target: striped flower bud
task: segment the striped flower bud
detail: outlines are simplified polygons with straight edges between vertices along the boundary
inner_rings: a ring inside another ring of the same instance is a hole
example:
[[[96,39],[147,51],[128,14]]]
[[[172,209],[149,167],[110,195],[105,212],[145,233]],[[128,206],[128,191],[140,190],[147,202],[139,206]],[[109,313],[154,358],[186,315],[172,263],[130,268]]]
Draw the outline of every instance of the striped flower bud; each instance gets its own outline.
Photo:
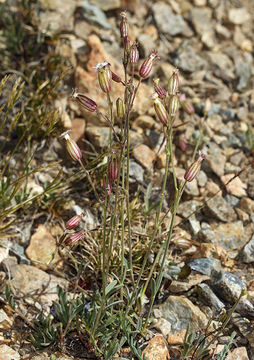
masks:
[[[108,93],[110,92],[111,88],[112,73],[110,69],[110,65],[108,62],[104,62],[102,63],[97,63],[96,67],[97,71],[99,84],[103,92]]]
[[[145,60],[141,66],[139,72],[140,77],[144,78],[148,77],[152,69],[153,64],[156,59],[159,58],[157,51],[153,50],[150,53],[150,54],[146,60],[145,58]]]
[[[124,111],[123,102],[121,98],[118,98],[116,101],[117,116],[120,120],[121,119],[124,117]]]
[[[119,76],[113,72],[112,73],[112,80],[117,83],[121,83],[122,81],[120,77],[121,76]]]
[[[160,121],[163,125],[163,126],[167,126],[168,124],[169,116],[163,104],[159,98],[158,94],[156,93],[155,92],[152,96],[152,97],[154,101],[154,108],[157,116]]]
[[[69,131],[67,131],[61,135],[62,138],[63,136],[66,141],[66,147],[68,152],[72,158],[73,160],[78,161],[82,158],[82,154],[80,149],[77,144],[74,140],[70,138],[69,133]]]
[[[83,214],[81,215],[76,215],[72,217],[72,218],[67,221],[65,225],[66,229],[71,230],[77,227],[82,219],[82,217],[85,215]]]
[[[139,57],[139,52],[137,48],[137,44],[138,43],[134,42],[131,47],[130,50],[129,60],[130,64],[132,64],[133,65],[138,63]]]
[[[201,152],[199,152],[199,158],[193,163],[192,164],[186,172],[184,176],[184,179],[189,182],[190,182],[196,177],[200,170],[202,161],[205,159],[205,155]]]
[[[71,96],[74,99],[83,107],[87,110],[91,112],[94,112],[97,108],[97,104],[91,99],[82,94],[77,92],[75,88]]]
[[[118,157],[116,155],[112,155],[112,156],[109,163],[109,179],[111,183],[111,181],[113,182],[117,180],[118,176]]]
[[[70,246],[74,245],[76,243],[84,237],[84,232],[78,232],[76,233],[75,233],[71,235],[69,235],[66,239],[64,243],[66,244],[64,245]]]
[[[157,79],[153,79],[154,89],[155,91],[158,95],[160,99],[165,99],[167,94],[166,90],[159,84],[159,78],[155,78]]]
[[[168,87],[168,94],[171,95],[176,95],[178,93],[179,85],[178,70],[176,69],[173,73],[169,80]]]
[[[120,27],[120,34],[122,38],[124,38],[128,36],[128,24],[126,15],[126,11],[125,13],[124,11],[120,13],[121,18]]]
[[[183,109],[188,115],[192,115],[195,111],[194,106],[188,101],[187,100],[185,94],[181,94],[179,98],[179,100],[180,104]]]
[[[169,99],[169,114],[173,117],[175,117],[176,114],[178,109],[179,104],[179,100],[177,95],[171,95]]]

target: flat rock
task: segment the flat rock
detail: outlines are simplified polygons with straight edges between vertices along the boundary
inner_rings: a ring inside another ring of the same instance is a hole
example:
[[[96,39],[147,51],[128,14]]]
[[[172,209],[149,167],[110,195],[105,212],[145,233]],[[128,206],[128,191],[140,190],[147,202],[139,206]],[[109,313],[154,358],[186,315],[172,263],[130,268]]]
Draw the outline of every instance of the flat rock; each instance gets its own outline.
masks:
[[[245,246],[241,254],[242,259],[244,263],[250,263],[254,262],[254,234],[251,239]]]
[[[109,139],[110,129],[109,127],[102,127],[92,126],[88,126],[86,129],[86,135],[87,137],[91,142],[94,146],[99,146],[97,147],[103,148],[107,147],[109,143]]]
[[[174,334],[169,334],[167,337],[168,344],[173,345],[183,345],[184,343],[185,333],[186,335],[186,330],[183,330]]]
[[[232,304],[236,302],[240,295],[242,290],[246,290],[247,289],[246,285],[238,276],[227,271],[213,269],[212,273],[211,274],[211,284],[212,288],[220,298]]]
[[[207,200],[206,207],[202,210],[209,216],[211,216],[216,219],[226,223],[227,222],[233,222],[237,220],[237,216],[235,212],[223,197],[222,197],[218,195],[213,198],[210,198],[208,202]]]
[[[239,25],[243,24],[251,19],[251,17],[250,12],[245,8],[244,7],[240,8],[230,9],[228,13],[228,18],[231,23],[235,25]]]
[[[238,177],[234,178],[235,174],[227,174],[221,177],[221,181],[225,184],[227,192],[237,197],[242,197],[247,195],[246,193],[247,185],[241,181],[242,180]],[[231,181],[229,180],[234,179]]]
[[[208,145],[208,152],[205,160],[209,165],[211,169],[216,175],[220,177],[224,175],[224,170],[226,162],[226,157],[223,152],[223,151],[217,144],[213,142],[209,142]]]
[[[153,163],[156,157],[156,156],[155,152],[150,149],[147,145],[142,144],[134,148],[133,153],[134,158],[145,168],[150,171],[152,171],[153,167]]]
[[[150,340],[149,340],[148,344],[142,353],[142,357],[145,356],[145,359],[150,360],[168,360],[170,359],[166,340],[164,338],[162,335],[156,335]]]
[[[141,183],[143,182],[144,173],[144,169],[138,164],[133,160],[131,158],[130,163],[130,182],[135,182],[137,181]]]
[[[173,36],[183,33],[186,27],[185,21],[184,20],[181,15],[177,14],[174,14],[171,8],[168,4],[166,4],[163,2],[159,1],[152,6],[152,9],[155,21],[158,28],[161,32]]]
[[[26,254],[29,259],[34,262],[34,265],[39,267],[45,270],[47,269],[47,265],[50,261],[50,264],[55,264],[60,261],[60,257],[57,252],[53,259],[53,255],[56,249],[57,243],[56,245],[56,240],[47,229],[44,225],[41,225],[32,236],[30,240],[30,243],[26,250]]]
[[[200,258],[192,260],[187,264],[191,267],[192,270],[202,273],[202,274],[210,276],[213,269],[220,269],[221,267],[221,265],[220,260],[213,258]]]
[[[62,288],[67,289],[68,283],[65,279],[56,277],[56,276],[48,274],[45,272],[33,266],[20,264],[22,265],[18,265],[18,269],[16,275],[12,280],[8,281],[9,285],[14,293],[27,298],[31,298],[36,297],[36,301],[40,302],[40,304],[44,304],[50,306],[52,305],[53,301],[58,299],[57,292],[57,285],[61,286]]]
[[[161,317],[171,324],[171,329],[170,333],[175,333],[187,329],[188,323],[190,327],[190,331],[199,330],[203,329],[207,324],[207,319],[203,312],[189,300],[182,296],[169,296],[165,302],[157,307],[161,313]]]
[[[244,237],[244,231],[243,222],[239,220],[239,221],[234,222],[232,223],[228,222],[224,224],[222,223],[215,226],[213,226],[214,235],[215,235],[213,239],[211,239],[211,243],[219,245],[221,246],[225,249],[229,251],[230,250],[235,250],[240,249],[245,245],[246,241]]]
[[[100,0],[100,7],[96,6],[85,0],[82,0],[80,4],[84,18],[91,24],[99,26],[106,29],[110,29],[111,27],[104,13],[101,8],[102,3]],[[111,1],[106,1],[104,2],[104,6],[108,6],[107,5],[108,2],[112,2],[114,0],[109,0]]]
[[[249,360],[249,359],[246,347],[241,346],[241,347],[236,348],[230,352],[227,356],[225,360]]]
[[[233,80],[235,77],[233,70],[234,69],[234,65],[232,61],[226,54],[219,52],[208,52],[208,56],[214,67],[214,74],[220,78],[227,81],[229,80]]]
[[[18,352],[14,350],[10,347],[6,345],[0,345],[0,360],[19,360],[20,358],[20,356]]]
[[[193,72],[205,69],[207,68],[207,61],[201,57],[196,53],[192,45],[188,45],[182,49],[178,52],[177,56],[174,61],[174,65],[178,67],[182,70],[188,72]]]
[[[225,306],[221,300],[216,296],[212,290],[206,283],[201,283],[203,284],[199,284],[198,287],[200,294],[200,298],[202,302],[206,305],[210,306],[213,309],[214,313],[218,314]]]

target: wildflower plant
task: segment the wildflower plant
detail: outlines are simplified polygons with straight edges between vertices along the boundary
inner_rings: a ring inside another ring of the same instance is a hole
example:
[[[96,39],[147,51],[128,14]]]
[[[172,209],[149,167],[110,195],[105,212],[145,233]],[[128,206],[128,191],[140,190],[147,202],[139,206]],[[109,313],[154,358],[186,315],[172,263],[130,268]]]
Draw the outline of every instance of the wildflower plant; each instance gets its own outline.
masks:
[[[137,244],[133,226],[135,210],[135,201],[131,198],[130,185],[130,118],[141,82],[151,76],[155,62],[160,58],[157,51],[153,50],[137,69],[139,58],[137,42],[131,44],[128,35],[128,23],[126,13],[122,12],[121,16],[120,33],[123,46],[123,59],[124,79],[115,73],[107,59],[95,65],[99,87],[105,95],[108,107],[106,115],[100,111],[100,103],[75,89],[72,95],[73,100],[86,110],[104,119],[109,125],[108,147],[104,155],[103,193],[99,181],[94,181],[94,174],[89,165],[84,164],[82,152],[68,131],[61,135],[65,140],[66,148],[72,160],[81,166],[97,201],[96,207],[100,215],[100,225],[93,230],[80,230],[82,215],[71,218],[66,224],[66,230],[59,245],[72,251],[72,261],[76,252],[83,249],[78,247],[79,243],[94,243],[97,248],[96,257],[91,250],[86,253],[87,267],[91,269],[93,261],[97,267],[97,289],[94,296],[90,296],[89,305],[83,303],[85,310],[80,312],[80,306],[71,319],[76,325],[77,331],[82,342],[86,339],[97,355],[111,360],[124,344],[128,344],[136,357],[142,360],[142,354],[137,342],[140,335],[145,333],[150,323],[152,308],[161,287],[169,247],[172,243],[175,217],[186,183],[193,180],[201,167],[201,162],[204,158],[203,154],[191,165],[181,181],[177,179],[174,164],[173,142],[174,124],[179,108],[179,79],[177,69],[169,78],[167,91],[159,85],[159,79],[154,80],[154,93],[151,100],[158,120],[161,124],[161,130],[166,140],[166,159],[161,191],[158,202],[150,208],[149,203],[149,193],[147,197],[145,214],[150,214],[155,208],[156,212],[152,233],[139,234],[149,239],[145,248],[140,250],[140,256],[133,252]],[[171,219],[164,236],[158,244],[161,232],[161,216],[168,175],[171,168],[174,182],[172,191],[174,198],[171,208]],[[123,93],[116,99],[112,99],[112,89],[115,82],[123,86]],[[149,304],[144,306],[144,298],[147,293],[148,285],[151,290]],[[149,262],[154,246],[159,247],[153,263]],[[61,297],[65,299],[65,306],[70,309],[67,298],[61,293]],[[67,321],[70,330],[74,327]],[[58,337],[62,339],[63,332]],[[93,239],[97,236],[97,242]],[[69,330],[65,330],[65,336]]]

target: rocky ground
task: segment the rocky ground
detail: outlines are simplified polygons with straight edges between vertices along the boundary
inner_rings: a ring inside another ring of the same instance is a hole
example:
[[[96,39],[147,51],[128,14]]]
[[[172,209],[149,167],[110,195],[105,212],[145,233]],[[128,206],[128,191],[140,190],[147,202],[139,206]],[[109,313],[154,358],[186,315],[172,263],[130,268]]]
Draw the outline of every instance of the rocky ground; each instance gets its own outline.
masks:
[[[138,0],[91,0],[87,1],[65,0],[39,0],[36,20],[40,30],[55,39],[56,53],[67,60],[70,67],[54,105],[60,111],[63,128],[72,130],[72,135],[84,151],[100,153],[104,151],[109,130],[107,124],[84,111],[69,97],[72,86],[92,98],[105,110],[107,105],[102,92],[98,90],[94,68],[97,62],[108,61],[116,74],[122,75],[120,40],[118,28],[120,10],[126,8],[130,25],[130,39],[138,41],[141,58],[146,58],[152,49],[157,49],[160,57],[154,68],[153,73],[165,88],[173,69],[177,67],[180,72],[180,90],[193,105],[195,111],[191,116],[181,109],[175,125],[186,124],[178,128],[175,134],[176,171],[180,180],[183,175],[197,140],[202,133],[201,143],[208,153],[198,177],[186,187],[182,201],[177,213],[176,230],[181,234],[180,241],[173,246],[169,256],[174,264],[168,271],[170,286],[165,285],[163,301],[155,306],[153,327],[149,339],[140,345],[149,360],[180,359],[180,352],[188,322],[191,329],[198,331],[205,327],[210,317],[216,318],[222,309],[230,310],[244,288],[247,292],[238,305],[231,319],[231,330],[226,330],[215,346],[215,353],[220,353],[223,345],[227,343],[233,330],[237,333],[227,359],[254,359],[254,186],[253,163],[254,137],[252,130],[254,118],[254,70],[253,51],[254,31],[253,27],[254,9],[252,0],[167,0],[160,1]],[[62,219],[44,213],[33,218],[32,224],[27,217],[18,221],[15,236],[0,238],[0,285],[3,290],[7,280],[19,305],[20,316],[16,316],[3,301],[0,311],[0,360],[30,359],[35,360],[49,359],[54,350],[35,351],[25,337],[29,330],[24,319],[31,321],[36,311],[49,311],[53,301],[57,299],[56,288],[58,284],[67,290],[71,279],[63,271],[63,262],[60,255],[56,255],[53,268],[49,269],[43,265],[49,260],[49,254],[54,252],[57,237],[62,231]],[[131,146],[132,153],[131,174],[134,192],[142,192],[151,182],[152,186],[151,201],[158,196],[165,163],[165,148],[160,146],[162,141],[161,126],[156,119],[150,96],[153,91],[152,76],[141,84],[132,115]],[[62,213],[65,219],[81,210],[87,214],[87,227],[97,226],[97,220],[86,196],[79,196],[83,189],[79,183],[80,189],[72,190]],[[62,143],[53,138],[49,149],[42,149],[43,162],[55,161],[64,156]],[[89,358],[74,340],[66,355],[54,352],[58,360]],[[52,174],[46,173],[30,184],[32,191],[39,192],[43,182]],[[182,281],[176,276],[187,263],[192,273]],[[68,159],[63,158],[63,173],[68,176]],[[211,104],[208,114],[204,115],[204,106],[208,98]],[[112,92],[113,99],[118,96],[120,87],[117,83]],[[118,357],[131,358],[127,348]],[[170,200],[170,182],[166,199]]]

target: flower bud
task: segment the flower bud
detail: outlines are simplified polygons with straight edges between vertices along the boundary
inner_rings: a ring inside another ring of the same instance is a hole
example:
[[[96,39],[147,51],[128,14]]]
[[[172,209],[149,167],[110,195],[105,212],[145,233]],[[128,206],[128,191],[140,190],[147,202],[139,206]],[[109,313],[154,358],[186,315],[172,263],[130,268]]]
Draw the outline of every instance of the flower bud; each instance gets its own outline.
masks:
[[[159,98],[157,93],[154,93],[152,96],[152,97],[154,101],[154,108],[157,116],[161,123],[165,126],[169,125],[168,124],[169,116],[163,104]]]
[[[159,84],[159,78],[155,79],[153,79],[154,87],[155,92],[157,93],[160,99],[165,99],[167,94],[166,90]]]
[[[179,137],[178,139],[178,143],[181,150],[184,151],[185,151],[188,145],[185,135],[185,134],[182,133]]]
[[[138,43],[134,42],[131,47],[130,50],[129,60],[131,65],[137,64],[139,59],[139,52],[137,48],[137,44]]]
[[[155,60],[155,59],[159,58],[157,51],[153,50],[150,53],[150,54],[146,60],[145,58],[145,60],[141,66],[139,72],[140,77],[144,78],[148,77],[152,69],[153,64]]]
[[[188,115],[192,115],[195,111],[194,106],[190,102],[186,100],[186,98],[185,94],[181,94],[179,98],[179,100],[180,104],[183,109]]]
[[[109,180],[113,182],[117,180],[118,176],[118,159],[116,155],[113,155],[110,160],[109,165]]]
[[[124,38],[124,52],[128,55],[129,55],[131,47],[130,42],[130,40],[128,36],[127,36],[125,37]]]
[[[199,152],[199,158],[193,163],[192,164],[186,172],[184,176],[184,179],[189,182],[191,182],[197,175],[201,167],[201,164],[204,159],[205,159],[205,155],[201,152]]]
[[[112,73],[112,80],[118,83],[121,83],[122,81],[120,77],[121,76],[119,76],[113,72]]]
[[[61,137],[64,137],[66,141],[66,147],[68,152],[72,158],[73,160],[77,161],[81,159],[82,158],[82,154],[80,149],[74,140],[70,138],[69,133],[68,135],[69,130],[61,135]]]
[[[71,230],[77,227],[82,219],[82,217],[84,214],[80,215],[76,215],[72,217],[72,218],[67,221],[65,225],[66,229]]]
[[[178,70],[176,69],[173,73],[169,80],[168,87],[168,94],[171,95],[176,95],[178,92],[179,85]]]
[[[124,117],[124,111],[123,102],[121,98],[118,98],[116,101],[117,116],[120,120],[121,119]]]
[[[110,92],[111,88],[112,73],[110,69],[110,65],[108,62],[105,62],[101,63],[97,63],[96,67],[98,75],[98,78],[99,84],[103,92],[108,93]]]
[[[80,93],[76,92],[76,90],[75,88],[71,96],[73,98],[83,107],[87,110],[91,112],[94,112],[97,108],[97,104],[91,99]]]
[[[76,243],[81,239],[84,237],[84,232],[79,232],[75,233],[71,235],[69,235],[66,239],[64,243],[66,244],[64,245],[70,246],[74,245]]]
[[[121,12],[120,14],[121,18],[120,29],[120,34],[122,38],[124,38],[128,36],[128,24],[126,14],[125,12]]]
[[[178,109],[179,104],[179,100],[177,95],[171,95],[169,99],[169,112],[170,116],[175,117],[176,114]]]

